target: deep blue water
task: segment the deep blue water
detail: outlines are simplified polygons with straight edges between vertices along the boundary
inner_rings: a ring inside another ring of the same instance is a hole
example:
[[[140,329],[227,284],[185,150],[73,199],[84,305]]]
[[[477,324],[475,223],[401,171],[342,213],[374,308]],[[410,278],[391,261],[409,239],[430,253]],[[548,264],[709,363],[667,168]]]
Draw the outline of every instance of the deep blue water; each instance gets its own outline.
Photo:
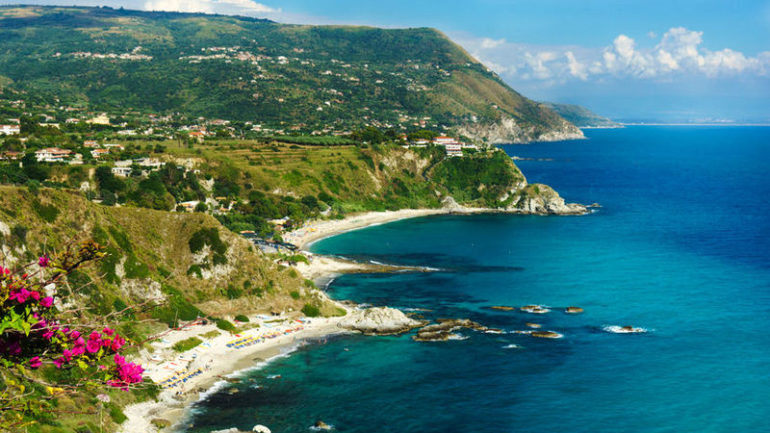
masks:
[[[304,432],[319,418],[343,432],[625,432],[766,432],[770,430],[770,189],[770,128],[634,127],[621,130],[588,130],[589,140],[504,147],[510,155],[554,160],[517,162],[530,181],[550,184],[570,201],[603,204],[598,213],[582,217],[486,216],[442,216],[403,221],[344,234],[313,245],[315,252],[368,258],[391,263],[429,265],[446,270],[430,274],[352,275],[339,278],[328,288],[333,297],[380,305],[430,309],[426,317],[469,317],[486,325],[511,330],[525,329],[524,322],[537,322],[566,336],[559,340],[540,340],[521,334],[494,335],[463,331],[467,340],[420,344],[407,337],[342,337],[306,348],[247,375],[262,387],[254,390],[245,382],[237,395],[215,394],[197,408],[190,433],[235,426],[248,431],[256,423],[266,424],[275,432]],[[584,315],[566,315],[557,309],[544,316],[485,309],[494,304],[521,305],[530,303],[585,307]],[[624,335],[603,332],[603,325],[627,325],[649,328],[648,334]]]

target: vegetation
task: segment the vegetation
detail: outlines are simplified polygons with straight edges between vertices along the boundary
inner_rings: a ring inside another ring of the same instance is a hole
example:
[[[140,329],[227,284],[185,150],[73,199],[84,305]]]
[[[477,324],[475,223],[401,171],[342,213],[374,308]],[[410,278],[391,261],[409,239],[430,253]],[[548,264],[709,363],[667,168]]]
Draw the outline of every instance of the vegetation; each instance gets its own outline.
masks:
[[[191,337],[180,341],[176,343],[172,347],[174,351],[181,352],[185,352],[194,348],[201,344],[202,344],[202,340],[196,337]]]
[[[0,39],[5,49],[0,54],[0,95],[14,101],[20,95],[41,106],[62,104],[93,112],[103,111],[121,118],[129,113],[183,113],[187,116],[227,119],[233,122],[265,122],[280,130],[282,122],[299,122],[310,129],[332,125],[353,129],[363,126],[366,118],[382,123],[408,125],[429,118],[432,124],[458,125],[475,119],[493,121],[507,115],[543,133],[562,119],[546,108],[521,96],[440,32],[426,28],[388,30],[364,27],[287,25],[253,18],[165,12],[147,12],[100,8],[7,6],[0,8]],[[280,139],[297,144],[345,144],[343,139],[290,139],[278,132]],[[220,137],[229,137],[230,131],[220,126],[213,131]],[[42,128],[35,123],[27,123],[25,129],[31,131]],[[64,123],[67,115],[63,112],[57,122]],[[13,105],[6,109],[15,118]]]
[[[215,322],[217,327],[222,330],[232,333],[236,333],[237,332],[237,328],[230,322],[224,319],[217,319]]]

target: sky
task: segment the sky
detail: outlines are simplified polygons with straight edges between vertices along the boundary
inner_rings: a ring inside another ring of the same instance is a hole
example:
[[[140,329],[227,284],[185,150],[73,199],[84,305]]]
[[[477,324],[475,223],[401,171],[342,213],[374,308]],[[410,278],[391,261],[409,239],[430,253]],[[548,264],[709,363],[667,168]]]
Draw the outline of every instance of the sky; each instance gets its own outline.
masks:
[[[391,28],[432,27],[439,29],[498,74],[517,91],[534,100],[580,104],[614,119],[630,121],[703,121],[770,122],[770,0],[531,0],[236,0],[36,0],[35,4],[100,5],[138,9],[235,14],[262,17],[285,23],[367,25]],[[19,0],[0,0],[0,4],[18,4]]]

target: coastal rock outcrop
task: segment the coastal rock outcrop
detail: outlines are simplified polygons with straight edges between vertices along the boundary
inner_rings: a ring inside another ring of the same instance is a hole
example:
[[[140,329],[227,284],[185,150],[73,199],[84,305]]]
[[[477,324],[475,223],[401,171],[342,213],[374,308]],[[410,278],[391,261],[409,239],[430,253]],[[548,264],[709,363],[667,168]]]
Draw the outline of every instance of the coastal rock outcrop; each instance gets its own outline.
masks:
[[[479,331],[487,331],[489,328],[468,319],[439,319],[437,324],[428,325],[419,330],[416,335],[412,337],[415,341],[444,341],[460,337],[454,331],[464,328]]]
[[[354,311],[338,323],[338,327],[353,331],[357,331],[367,335],[388,335],[399,334],[424,325],[425,323],[411,318],[407,316],[401,311],[393,308],[383,307],[374,307],[366,309]]]
[[[565,309],[565,313],[570,314],[579,314],[584,312],[584,309],[580,307],[574,306],[570,306]]]
[[[456,128],[458,133],[476,140],[482,140],[494,144],[519,143],[569,140],[586,138],[581,130],[565,120],[560,118],[554,120],[553,124],[546,129],[542,129],[530,124],[522,124],[512,117],[506,116],[493,123],[485,122],[467,123]]]
[[[519,192],[509,207],[509,210],[513,210],[528,214],[549,215],[579,215],[587,213],[586,207],[582,205],[574,203],[565,203],[565,200],[554,190],[549,186],[541,184],[531,184]]]

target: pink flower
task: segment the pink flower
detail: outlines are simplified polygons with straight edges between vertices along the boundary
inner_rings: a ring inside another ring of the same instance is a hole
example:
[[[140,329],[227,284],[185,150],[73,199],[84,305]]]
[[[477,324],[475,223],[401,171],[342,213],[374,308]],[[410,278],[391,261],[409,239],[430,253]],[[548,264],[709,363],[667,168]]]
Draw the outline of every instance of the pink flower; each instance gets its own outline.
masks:
[[[109,336],[112,336],[115,332],[113,329],[106,327],[101,331],[105,334]]]
[[[85,341],[82,337],[78,337],[73,347],[72,352],[74,356],[79,356],[84,354],[86,349],[86,345]]]
[[[116,365],[121,366],[126,364],[125,357],[122,356],[118,354],[115,354],[113,359],[116,364]]]
[[[29,360],[29,364],[30,368],[36,369],[40,367],[42,364],[40,357],[36,356]]]
[[[62,368],[62,366],[64,363],[63,358],[58,358],[53,360],[54,365],[58,368]]]
[[[70,340],[82,340],[81,335],[78,331],[74,331],[74,330],[70,332],[69,336]]]
[[[53,298],[49,296],[46,297],[40,300],[40,305],[45,308],[50,308],[53,304]]]
[[[27,301],[31,294],[31,292],[22,287],[22,288],[12,291],[9,296],[9,299],[14,300],[15,300],[19,303],[22,304]]]
[[[73,352],[71,350],[67,349],[66,349],[62,352],[63,358],[67,363],[71,361],[73,356]]]
[[[113,340],[112,342],[111,349],[116,352],[125,344],[125,339],[121,337],[118,335],[116,335]]]
[[[86,349],[88,353],[95,353],[99,351],[101,347],[101,343],[99,340],[95,340],[89,339],[89,340],[86,345]]]
[[[49,266],[50,264],[50,258],[44,255],[44,256],[39,257],[38,261],[38,265],[42,268],[45,268]]]

